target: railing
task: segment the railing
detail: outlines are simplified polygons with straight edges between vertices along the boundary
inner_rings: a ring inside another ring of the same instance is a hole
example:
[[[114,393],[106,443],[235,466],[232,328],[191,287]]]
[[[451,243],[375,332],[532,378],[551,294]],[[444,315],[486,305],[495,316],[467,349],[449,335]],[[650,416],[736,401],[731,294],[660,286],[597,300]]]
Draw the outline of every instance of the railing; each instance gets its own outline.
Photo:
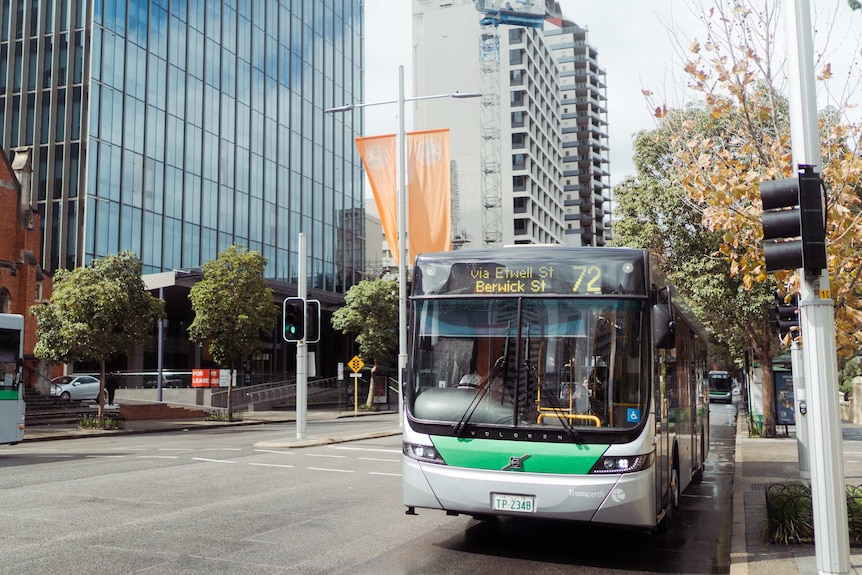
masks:
[[[233,388],[231,399],[232,409],[239,409],[252,405],[271,405],[279,403],[288,403],[296,398],[296,384],[295,379],[291,379],[250,386]],[[318,397],[331,394],[333,401],[339,400],[339,388],[342,384],[336,377],[312,380],[308,382],[307,397]],[[227,390],[211,393],[211,407],[227,407]]]

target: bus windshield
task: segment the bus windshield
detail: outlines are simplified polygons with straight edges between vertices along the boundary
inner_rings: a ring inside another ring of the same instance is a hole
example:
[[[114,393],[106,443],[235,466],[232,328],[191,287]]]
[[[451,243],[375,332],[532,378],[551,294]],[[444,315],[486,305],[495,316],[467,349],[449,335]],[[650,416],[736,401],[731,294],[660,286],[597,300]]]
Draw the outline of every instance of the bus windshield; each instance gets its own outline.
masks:
[[[629,429],[640,424],[648,407],[649,366],[643,346],[648,340],[645,300],[614,298],[481,298],[416,299],[413,373],[407,398],[409,411],[415,419],[464,425],[501,425],[522,428],[573,427],[580,429]]]

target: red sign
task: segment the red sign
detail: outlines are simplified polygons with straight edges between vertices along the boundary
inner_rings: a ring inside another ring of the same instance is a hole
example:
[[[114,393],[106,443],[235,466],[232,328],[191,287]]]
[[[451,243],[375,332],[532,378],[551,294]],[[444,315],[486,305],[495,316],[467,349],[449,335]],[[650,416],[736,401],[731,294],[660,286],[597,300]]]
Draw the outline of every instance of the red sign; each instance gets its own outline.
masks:
[[[192,372],[192,388],[198,388],[217,387],[219,384],[219,370],[201,369],[194,369]]]

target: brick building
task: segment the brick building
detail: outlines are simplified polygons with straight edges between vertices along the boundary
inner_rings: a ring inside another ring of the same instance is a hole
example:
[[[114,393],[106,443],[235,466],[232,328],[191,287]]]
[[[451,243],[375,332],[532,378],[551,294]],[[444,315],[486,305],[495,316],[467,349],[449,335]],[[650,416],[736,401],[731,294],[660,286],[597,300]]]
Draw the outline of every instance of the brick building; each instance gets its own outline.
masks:
[[[28,310],[32,305],[51,299],[51,277],[42,270],[39,261],[40,247],[40,216],[31,202],[30,184],[32,177],[28,150],[17,150],[12,163],[0,148],[0,240],[0,312],[19,314],[25,316],[25,380],[28,386],[47,392],[48,366],[40,364],[32,355],[36,340],[36,319],[28,314]]]

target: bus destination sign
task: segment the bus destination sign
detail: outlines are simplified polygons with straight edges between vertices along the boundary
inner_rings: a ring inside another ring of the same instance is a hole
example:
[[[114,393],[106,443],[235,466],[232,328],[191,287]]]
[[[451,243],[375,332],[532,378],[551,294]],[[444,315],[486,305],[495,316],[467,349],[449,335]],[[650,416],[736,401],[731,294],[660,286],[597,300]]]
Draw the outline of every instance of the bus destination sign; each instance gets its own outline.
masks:
[[[474,294],[529,294],[560,293],[560,283],[571,287],[570,293],[585,294],[601,294],[602,269],[598,266],[575,265],[561,271],[557,265],[528,265],[523,267],[499,266],[491,268],[475,268],[469,271],[474,282]],[[555,273],[557,278],[562,281],[555,281]]]
[[[587,248],[580,250],[524,250],[518,257],[500,258],[498,252],[495,258],[459,259],[459,255],[468,252],[452,252],[436,258],[422,257],[417,259],[417,281],[414,285],[413,295],[447,294],[454,295],[511,296],[525,295],[596,296],[616,294],[625,295],[644,295],[646,291],[643,259],[639,252],[622,254],[617,250],[606,250],[598,248]]]

